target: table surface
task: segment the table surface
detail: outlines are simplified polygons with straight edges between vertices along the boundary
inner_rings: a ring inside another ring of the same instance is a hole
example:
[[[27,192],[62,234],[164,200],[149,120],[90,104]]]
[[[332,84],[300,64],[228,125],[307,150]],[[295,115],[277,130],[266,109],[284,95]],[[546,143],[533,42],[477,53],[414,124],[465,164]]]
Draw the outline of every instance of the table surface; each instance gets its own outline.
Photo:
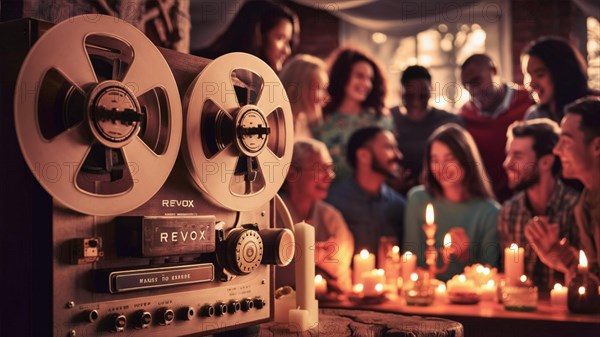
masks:
[[[600,336],[600,314],[578,314],[570,313],[566,307],[559,308],[552,306],[548,299],[541,299],[538,303],[536,312],[516,312],[504,310],[503,305],[490,301],[483,301],[477,304],[469,305],[450,304],[445,301],[436,300],[431,306],[407,306],[402,297],[388,299],[380,303],[372,303],[357,301],[320,301],[320,307],[331,308],[358,309],[430,317],[442,317],[462,323],[465,328],[465,336],[525,336],[529,337],[536,336]]]

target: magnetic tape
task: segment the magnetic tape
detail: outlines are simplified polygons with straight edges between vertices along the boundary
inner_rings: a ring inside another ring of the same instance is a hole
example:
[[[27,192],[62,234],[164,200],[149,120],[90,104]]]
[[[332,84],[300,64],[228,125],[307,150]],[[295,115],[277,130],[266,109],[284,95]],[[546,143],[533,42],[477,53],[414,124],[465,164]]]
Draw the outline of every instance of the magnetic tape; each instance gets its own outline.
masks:
[[[80,15],[53,26],[30,19],[0,24],[1,41],[10,51],[2,59],[2,141],[9,148],[11,179],[4,178],[3,185],[15,188],[10,202],[3,207],[5,237],[12,236],[31,243],[22,247],[27,263],[5,265],[7,274],[24,276],[22,281],[7,282],[8,290],[34,288],[21,309],[5,326],[19,327],[20,335],[101,336],[114,332],[143,330],[145,336],[203,335],[267,321],[273,318],[273,265],[287,265],[293,257],[294,234],[288,229],[275,227],[276,212],[287,213],[277,194],[291,159],[293,144],[291,107],[275,73],[262,61],[248,54],[234,53],[210,60],[155,47],[137,28],[108,16],[95,16],[93,22]],[[14,131],[5,121],[14,117]],[[7,238],[2,243],[12,247]],[[10,33],[22,31],[26,36]],[[14,100],[5,100],[14,93]]]

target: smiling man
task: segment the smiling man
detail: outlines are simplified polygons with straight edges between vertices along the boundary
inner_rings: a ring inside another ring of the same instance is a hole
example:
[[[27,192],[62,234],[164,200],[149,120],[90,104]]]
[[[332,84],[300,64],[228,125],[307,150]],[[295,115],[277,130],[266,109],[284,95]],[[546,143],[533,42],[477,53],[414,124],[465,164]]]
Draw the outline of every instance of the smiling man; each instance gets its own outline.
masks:
[[[556,123],[548,119],[534,119],[527,121],[518,121],[510,125],[507,133],[506,158],[503,164],[508,178],[508,186],[517,193],[503,204],[498,221],[499,238],[502,247],[509,247],[513,242],[525,248],[525,274],[533,278],[534,283],[542,288],[551,288],[556,282],[565,283],[563,275],[576,260],[572,250],[567,251],[569,259],[561,266],[557,265],[548,266],[541,261],[526,238],[525,229],[534,216],[537,221],[543,221],[550,224],[560,238],[565,238],[572,244],[577,245],[579,240],[573,209],[579,197],[579,192],[563,184],[558,177],[560,173],[560,161],[552,152],[559,138],[560,129]]]
[[[600,274],[600,206],[600,148],[600,97],[585,97],[570,104],[565,107],[565,115],[562,120],[560,138],[553,151],[560,159],[563,169],[563,177],[577,179],[583,183],[584,189],[575,210],[575,216],[579,234],[581,248],[585,253],[588,260],[589,270],[596,275]],[[568,269],[569,273],[574,273],[577,263],[568,263],[577,257],[577,251],[562,241],[555,227],[542,219],[531,223],[525,230],[525,235],[540,258],[546,265],[557,265]]]
[[[385,183],[386,179],[393,177],[399,173],[399,161],[402,157],[393,134],[379,127],[374,126],[360,129],[354,132],[349,139],[347,147],[347,161],[354,171],[353,175],[331,189],[327,201],[340,210],[346,221],[355,239],[355,253],[367,248],[372,253],[377,252],[380,236],[391,236],[401,242],[401,237],[405,203],[404,198]]]

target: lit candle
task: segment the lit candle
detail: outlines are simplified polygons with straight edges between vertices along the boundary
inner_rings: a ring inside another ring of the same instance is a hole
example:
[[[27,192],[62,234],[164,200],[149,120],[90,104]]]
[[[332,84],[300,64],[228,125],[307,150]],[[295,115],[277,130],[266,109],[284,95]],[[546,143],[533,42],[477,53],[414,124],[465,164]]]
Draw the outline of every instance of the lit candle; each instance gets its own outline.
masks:
[[[365,274],[364,272],[363,277],[364,282],[363,285],[363,291],[365,296],[378,296],[382,294],[383,290],[383,284],[385,284],[385,274],[383,269],[377,269]]]
[[[516,246],[518,245],[514,243],[508,248],[505,248],[504,256],[505,278],[507,284],[512,285],[518,284],[519,277],[524,273],[524,248]]]
[[[553,306],[566,307],[567,301],[567,288],[558,283],[555,283],[554,288],[550,291],[551,301],[551,305]]]
[[[447,261],[449,260],[451,256],[454,252],[454,248],[453,250],[452,245],[451,237],[450,233],[447,233],[444,237],[443,241],[444,253],[444,254],[443,258]]]
[[[293,309],[289,311],[289,330],[292,332],[300,332],[309,330],[310,326],[310,321],[309,317],[310,317],[308,310],[302,309]]]
[[[580,250],[579,255],[579,261],[578,268],[578,272],[582,273],[586,273],[588,270],[588,263],[587,258],[583,250]]]
[[[437,286],[435,292],[435,299],[440,301],[445,302],[447,298],[447,289],[445,283],[442,282],[442,283]]]
[[[426,224],[423,227],[423,229],[427,238],[426,243],[429,246],[433,245],[435,242],[434,236],[437,229],[437,225],[434,222],[434,211],[433,207],[431,203],[428,203],[426,207],[426,212],[425,216],[426,220]]]
[[[465,275],[461,274],[462,275],[455,275],[452,279],[448,280],[447,284],[447,288],[448,292],[469,293],[476,293],[475,285],[473,280],[468,280]]]
[[[319,274],[315,276],[315,292],[317,297],[321,297],[327,294],[327,281],[326,279],[322,277],[323,276]]]
[[[301,253],[296,259],[295,269],[296,295],[297,305],[301,309],[310,310],[315,300],[315,256],[314,252],[315,242],[315,232],[314,227],[303,221],[295,225],[295,241],[298,248]]]
[[[494,280],[489,280],[487,283],[482,285],[481,288],[481,299],[483,300],[494,301],[494,303],[497,299],[497,287]]]
[[[401,261],[402,271],[402,277],[404,281],[405,282],[409,280],[411,274],[415,272],[416,268],[416,261],[417,263],[416,255],[409,251],[408,251],[403,254]]]
[[[369,272],[375,268],[375,258],[374,254],[369,253],[366,249],[362,249],[360,253],[355,255],[353,259],[353,284],[363,283],[362,276],[364,272]]]

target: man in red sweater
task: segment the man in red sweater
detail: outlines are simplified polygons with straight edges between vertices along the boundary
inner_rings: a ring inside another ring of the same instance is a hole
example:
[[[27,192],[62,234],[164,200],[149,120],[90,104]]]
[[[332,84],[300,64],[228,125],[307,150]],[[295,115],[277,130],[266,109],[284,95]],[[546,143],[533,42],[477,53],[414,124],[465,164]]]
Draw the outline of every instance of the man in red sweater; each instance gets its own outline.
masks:
[[[508,187],[506,174],[502,166],[505,156],[506,133],[509,125],[516,120],[522,120],[528,108],[534,103],[526,90],[513,84],[501,83],[497,78],[497,69],[490,57],[484,54],[473,54],[463,64],[461,70],[461,81],[470,94],[472,99],[460,108],[459,114],[463,119],[467,130],[471,133],[480,151],[484,166],[488,173],[498,201],[502,202],[508,198],[511,193]],[[481,167],[481,163],[474,163],[477,167]]]

